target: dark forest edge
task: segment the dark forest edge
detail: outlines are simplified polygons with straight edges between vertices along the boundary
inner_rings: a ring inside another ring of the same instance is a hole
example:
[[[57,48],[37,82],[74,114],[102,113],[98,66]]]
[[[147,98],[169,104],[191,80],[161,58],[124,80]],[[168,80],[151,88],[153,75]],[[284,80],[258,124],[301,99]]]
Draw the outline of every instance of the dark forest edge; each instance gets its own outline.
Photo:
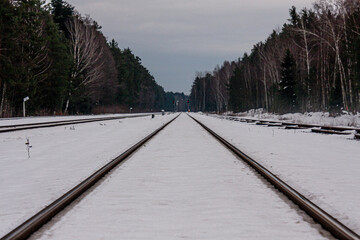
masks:
[[[27,113],[33,115],[50,115],[128,112],[131,107],[134,112],[168,110],[174,110],[174,102],[188,100],[184,94],[167,92],[157,84],[154,78],[147,69],[143,66],[139,57],[135,56],[129,48],[121,49],[114,40],[107,42],[98,23],[88,16],[83,16],[68,3],[61,0],[53,0],[48,5],[39,0],[0,0],[0,117],[22,116],[23,98],[27,97],[31,98],[26,104]]]
[[[339,1],[321,0],[314,3],[313,9],[302,9],[299,13],[295,7],[290,8],[290,18],[281,30],[275,31],[263,42],[256,43],[249,54],[245,53],[243,57],[231,62],[225,61],[221,67],[217,66],[212,72],[197,73],[191,89],[191,95],[192,111],[222,112],[227,111],[241,112],[249,110],[262,108],[270,112],[284,113],[293,112],[327,111],[335,115],[342,111],[351,112],[360,112],[360,0],[343,0]]]

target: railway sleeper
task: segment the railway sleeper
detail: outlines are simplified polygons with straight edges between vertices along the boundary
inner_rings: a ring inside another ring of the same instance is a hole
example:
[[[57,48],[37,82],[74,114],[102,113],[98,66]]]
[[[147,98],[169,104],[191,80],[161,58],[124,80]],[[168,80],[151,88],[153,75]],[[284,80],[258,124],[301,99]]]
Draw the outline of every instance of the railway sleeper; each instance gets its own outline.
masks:
[[[350,135],[351,133],[352,132],[347,132],[334,130],[320,129],[314,128],[310,130],[315,133],[330,134],[345,135]]]

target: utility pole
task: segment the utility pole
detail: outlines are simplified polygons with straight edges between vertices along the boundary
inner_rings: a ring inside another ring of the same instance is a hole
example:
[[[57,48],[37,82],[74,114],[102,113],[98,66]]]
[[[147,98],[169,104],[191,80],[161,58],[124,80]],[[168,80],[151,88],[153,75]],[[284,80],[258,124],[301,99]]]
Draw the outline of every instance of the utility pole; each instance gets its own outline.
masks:
[[[25,102],[29,100],[29,97],[28,96],[24,98],[23,101],[23,117],[26,117],[26,113]]]

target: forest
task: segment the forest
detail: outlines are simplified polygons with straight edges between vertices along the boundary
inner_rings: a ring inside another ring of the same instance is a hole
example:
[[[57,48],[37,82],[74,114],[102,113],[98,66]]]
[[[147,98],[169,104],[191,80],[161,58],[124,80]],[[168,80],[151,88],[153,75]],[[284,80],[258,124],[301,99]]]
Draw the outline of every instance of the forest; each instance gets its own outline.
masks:
[[[201,72],[196,74],[191,90],[191,105],[193,111],[207,111],[220,112],[229,111],[240,112],[252,109],[262,108],[270,112],[284,113],[292,112],[328,111],[334,115],[344,112],[360,112],[360,0],[318,0],[313,5],[312,9],[303,9],[299,11],[293,6],[289,11],[289,20],[278,30],[274,30],[267,39],[254,45],[250,53],[246,53],[240,58],[232,62],[226,61],[211,72]]]
[[[149,71],[143,66],[139,57],[135,55],[129,48],[121,49],[115,40],[108,41],[101,31],[101,26],[89,16],[82,16],[73,6],[62,0],[52,0],[48,5],[39,0],[0,0],[0,117],[22,116],[23,98],[29,97],[26,106],[27,113],[31,115],[51,115],[126,112],[131,108],[135,112],[161,110],[167,106],[167,110],[173,110],[175,95],[171,93],[165,93],[164,89],[158,85]]]

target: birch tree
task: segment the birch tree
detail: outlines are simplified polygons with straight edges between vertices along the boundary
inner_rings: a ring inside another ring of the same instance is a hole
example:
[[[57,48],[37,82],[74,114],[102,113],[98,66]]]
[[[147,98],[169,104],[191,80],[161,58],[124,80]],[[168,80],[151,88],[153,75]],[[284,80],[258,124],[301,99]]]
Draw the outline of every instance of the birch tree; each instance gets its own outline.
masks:
[[[73,64],[68,93],[68,98],[66,102],[65,111],[66,113],[68,110],[70,101],[71,101],[72,94],[95,83],[101,79],[103,72],[103,64],[102,59],[104,50],[100,43],[99,33],[97,31],[91,19],[87,18],[82,18],[78,15],[74,15],[66,24],[70,36],[71,52],[73,60]]]

